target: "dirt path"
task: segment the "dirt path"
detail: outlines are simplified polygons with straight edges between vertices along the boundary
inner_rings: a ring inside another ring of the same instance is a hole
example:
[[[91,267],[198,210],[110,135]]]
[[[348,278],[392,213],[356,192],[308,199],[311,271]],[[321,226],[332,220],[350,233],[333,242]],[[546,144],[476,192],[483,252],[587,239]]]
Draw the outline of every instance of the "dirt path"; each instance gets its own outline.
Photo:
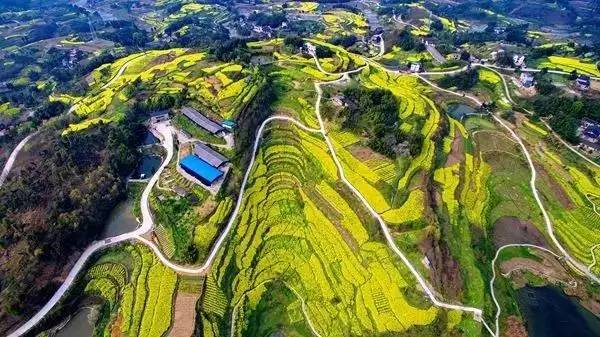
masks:
[[[168,335],[170,337],[189,337],[193,335],[194,331],[196,315],[196,302],[200,297],[200,293],[196,293],[178,292],[176,296],[175,303],[173,310],[173,316],[172,321],[173,323]]]

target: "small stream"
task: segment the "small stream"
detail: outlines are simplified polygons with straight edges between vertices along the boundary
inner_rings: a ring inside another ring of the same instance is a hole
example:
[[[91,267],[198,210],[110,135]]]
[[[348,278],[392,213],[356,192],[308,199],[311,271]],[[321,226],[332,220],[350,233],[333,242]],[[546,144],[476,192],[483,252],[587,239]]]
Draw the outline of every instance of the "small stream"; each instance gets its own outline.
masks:
[[[596,316],[585,308],[575,299],[564,294],[562,290],[552,287],[536,287],[526,286],[518,290],[517,295],[519,306],[526,323],[529,337],[596,337],[600,336],[600,318]]]

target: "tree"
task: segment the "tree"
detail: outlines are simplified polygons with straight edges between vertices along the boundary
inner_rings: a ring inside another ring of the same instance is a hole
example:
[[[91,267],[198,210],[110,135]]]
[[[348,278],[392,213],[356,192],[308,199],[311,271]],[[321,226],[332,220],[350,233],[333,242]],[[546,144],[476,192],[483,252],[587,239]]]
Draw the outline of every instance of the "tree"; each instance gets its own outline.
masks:
[[[431,29],[438,31],[442,31],[444,27],[443,23],[438,19],[434,19],[431,23]]]
[[[296,50],[300,48],[304,45],[304,41],[301,37],[297,36],[289,36],[284,39],[284,46],[289,47],[290,47],[294,50]]]
[[[465,61],[469,61],[471,56],[471,54],[466,50],[462,50],[460,56],[460,60]]]
[[[574,69],[574,70],[570,72],[569,76],[569,80],[571,80],[572,81],[577,79],[578,75],[577,70]]]
[[[414,39],[410,31],[405,29],[399,35],[397,40],[397,44],[399,45],[401,49],[406,51],[414,49],[416,44]]]

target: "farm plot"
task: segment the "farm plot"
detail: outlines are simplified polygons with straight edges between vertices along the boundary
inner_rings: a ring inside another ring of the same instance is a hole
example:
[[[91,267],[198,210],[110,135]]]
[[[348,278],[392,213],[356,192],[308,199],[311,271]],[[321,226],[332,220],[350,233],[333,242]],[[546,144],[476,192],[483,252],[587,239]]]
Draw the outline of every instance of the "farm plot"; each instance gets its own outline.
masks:
[[[321,137],[306,133],[286,124],[271,125],[266,132],[249,181],[241,212],[230,239],[218,257],[215,265],[208,277],[203,297],[201,313],[205,335],[212,336],[228,335],[233,308],[237,304],[234,335],[248,335],[255,328],[252,323],[257,316],[270,317],[273,310],[281,311],[279,322],[265,321],[263,327],[272,327],[266,334],[282,329],[300,334],[306,327],[296,301],[279,302],[267,308],[262,304],[270,298],[260,287],[268,282],[281,287],[280,292],[286,293],[290,290],[306,303],[306,313],[317,331],[323,336],[356,335],[400,332],[413,327],[426,330],[433,325],[437,315],[445,314],[427,304],[416,306],[407,299],[406,293],[412,291],[414,282],[410,274],[364,222],[354,200],[339,182],[332,159],[325,151],[326,145]]]
[[[600,215],[594,211],[593,199],[600,189],[600,169],[585,162],[558,147],[552,143],[546,142],[543,134],[523,123],[519,130],[534,157],[536,163],[539,176],[537,185],[543,197],[543,201],[550,214],[558,238],[577,259],[587,265],[592,263],[591,248],[600,241]]]
[[[82,281],[86,283],[84,292],[88,295],[98,296],[104,300],[105,310],[101,310],[101,315],[95,328],[95,335],[102,336],[111,336],[111,331],[131,336],[139,335],[161,337],[171,326],[172,301],[177,282],[177,275],[161,263],[147,247],[136,245],[127,245],[112,249],[105,253],[89,268]]]
[[[600,76],[600,71],[594,63],[589,62],[576,58],[571,57],[553,56],[549,56],[548,58],[542,59],[538,61],[537,66],[538,69],[545,68],[554,69],[569,72],[576,70],[578,73],[583,74],[595,76]]]
[[[205,60],[206,53],[179,48],[166,50],[150,51],[131,55],[118,60],[111,64],[106,64],[93,71],[90,76],[92,80],[91,89],[85,96],[76,102],[74,114],[83,118],[82,122],[72,125],[68,132],[82,130],[100,121],[108,122],[122,119],[134,98],[144,97],[144,100],[156,101],[188,99],[224,118],[234,118],[249,102],[257,91],[262,80],[253,69],[244,69],[241,65],[230,63],[216,63]]]
[[[330,36],[341,34],[353,33],[354,34],[363,35],[367,33],[368,28],[368,24],[365,18],[361,15],[342,10],[337,10],[333,11],[329,11],[323,14],[323,19],[326,25],[326,30],[324,34]]]

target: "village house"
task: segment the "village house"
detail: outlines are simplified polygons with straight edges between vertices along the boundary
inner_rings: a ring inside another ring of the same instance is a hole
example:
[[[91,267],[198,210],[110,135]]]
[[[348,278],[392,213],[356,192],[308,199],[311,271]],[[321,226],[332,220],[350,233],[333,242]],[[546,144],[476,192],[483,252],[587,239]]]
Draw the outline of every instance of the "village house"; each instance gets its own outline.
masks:
[[[345,97],[342,95],[341,95],[337,94],[339,95],[334,95],[331,99],[333,104],[336,106],[337,106],[341,107],[346,105],[345,101]]]
[[[414,73],[418,73],[422,71],[422,66],[420,62],[414,62],[416,63],[411,63],[410,67],[410,71]]]
[[[525,88],[529,88],[533,86],[534,84],[534,77],[531,73],[523,72],[520,76],[520,81],[521,85]]]
[[[585,149],[593,151],[600,151],[600,123],[588,118],[583,118],[580,127],[578,131],[581,146]]]
[[[591,83],[591,79],[589,76],[583,75],[579,75],[575,81],[577,86],[580,90],[588,90],[590,87]]]
[[[150,113],[150,121],[152,124],[162,122],[168,120],[169,120],[169,112],[166,110],[160,110],[162,111],[157,111]]]
[[[513,63],[515,67],[525,67],[525,57],[524,55],[520,55],[517,54],[513,55]]]

